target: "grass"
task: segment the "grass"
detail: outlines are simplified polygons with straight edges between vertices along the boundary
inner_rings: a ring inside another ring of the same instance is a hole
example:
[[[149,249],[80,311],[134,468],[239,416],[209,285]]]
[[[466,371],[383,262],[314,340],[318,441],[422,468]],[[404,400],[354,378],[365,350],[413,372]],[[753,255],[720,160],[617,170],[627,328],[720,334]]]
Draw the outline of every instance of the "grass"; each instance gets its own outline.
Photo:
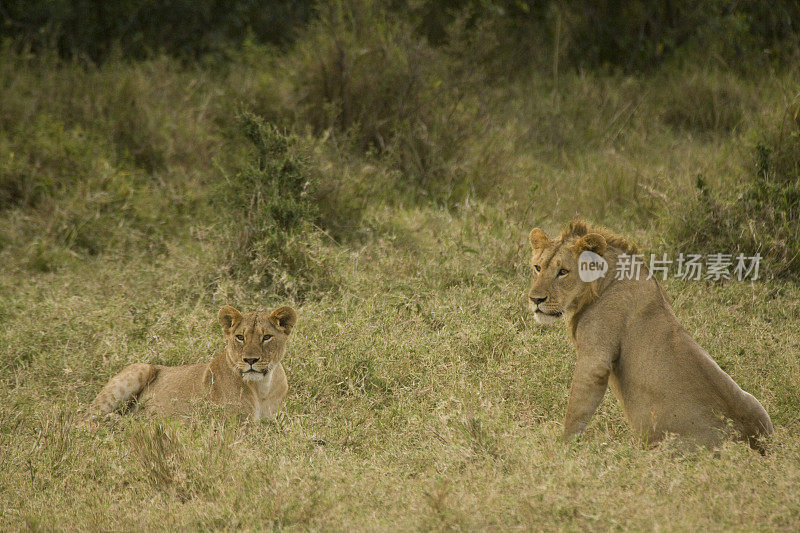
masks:
[[[296,89],[275,75],[288,65],[302,71],[308,49],[260,59],[256,50],[225,70],[195,70],[167,59],[93,67],[5,54],[3,98],[9,105],[0,139],[0,319],[0,530],[257,529],[365,530],[798,529],[800,521],[796,492],[800,479],[800,368],[797,363],[800,289],[787,258],[776,253],[755,283],[665,282],[665,289],[681,322],[739,384],[762,401],[776,425],[775,439],[766,458],[734,442],[713,453],[678,454],[669,443],[649,450],[636,440],[610,393],[580,442],[564,445],[559,438],[575,353],[564,328],[539,329],[526,310],[528,231],[537,224],[551,233],[576,213],[618,229],[653,251],[692,252],[694,243],[732,253],[736,235],[704,242],[703,210],[702,194],[736,214],[738,184],[746,183],[783,235],[791,235],[792,190],[781,185],[794,168],[771,117],[797,94],[798,78],[792,73],[754,79],[693,69],[664,71],[653,77],[563,72],[556,91],[545,72],[477,89],[460,78],[462,97],[438,107],[437,95],[424,94],[424,113],[453,113],[457,137],[422,137],[438,165],[403,166],[414,116],[389,126],[391,141],[381,151],[365,146],[379,131],[313,123],[283,105]],[[77,426],[80,414],[109,377],[131,362],[178,364],[209,360],[222,346],[216,312],[225,303],[246,310],[293,304],[300,316],[285,362],[291,391],[275,424],[241,421],[207,404],[185,420],[127,417],[92,428]],[[752,163],[758,143],[770,142],[774,178],[762,194]],[[292,197],[295,209],[284,214],[274,200],[280,193]],[[696,188],[698,173],[708,185],[706,194]],[[369,116],[369,109],[352,108],[352,116]]]
[[[558,439],[574,354],[563,330],[540,330],[533,325],[521,301],[526,282],[524,234],[519,228],[481,225],[481,213],[467,209],[457,217],[428,209],[383,214],[397,229],[352,256],[338,294],[304,301],[286,363],[292,391],[277,424],[244,424],[208,407],[186,420],[127,418],[92,429],[74,427],[76,417],[108,377],[124,365],[137,360],[176,364],[208,359],[221,344],[214,311],[225,301],[250,309],[265,305],[238,282],[198,283],[214,264],[179,254],[155,262],[139,259],[116,264],[97,258],[65,271],[12,278],[5,276],[0,291],[4,304],[3,400],[0,415],[4,470],[1,515],[3,527],[59,528],[68,523],[82,529],[168,528],[457,529],[513,528],[548,529],[599,527],[687,529],[692,527],[790,529],[797,525],[798,510],[793,488],[800,480],[799,461],[797,337],[792,325],[798,311],[798,288],[791,282],[722,285],[667,282],[679,319],[739,383],[762,400],[778,427],[772,451],[765,459],[738,444],[689,456],[673,454],[668,446],[648,451],[635,440],[610,394],[582,441],[565,446]],[[419,251],[403,243],[412,239]]]

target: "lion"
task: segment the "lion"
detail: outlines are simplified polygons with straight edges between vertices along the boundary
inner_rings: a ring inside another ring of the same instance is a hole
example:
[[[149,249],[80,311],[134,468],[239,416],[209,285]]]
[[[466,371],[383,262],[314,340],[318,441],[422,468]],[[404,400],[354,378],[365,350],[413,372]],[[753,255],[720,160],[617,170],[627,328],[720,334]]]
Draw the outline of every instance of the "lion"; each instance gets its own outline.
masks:
[[[565,317],[577,354],[563,427],[564,441],[578,436],[584,431],[610,386],[633,430],[649,443],[656,444],[669,434],[674,434],[691,449],[698,446],[716,448],[733,431],[734,438],[748,442],[751,447],[764,453],[763,439],[773,434],[773,425],[767,412],[753,396],[740,388],[678,322],[661,287],[644,267],[638,279],[616,279],[619,256],[639,253],[638,247],[627,239],[580,219],[566,225],[559,237],[552,240],[538,227],[530,232],[532,279],[527,299],[536,321],[546,325]],[[593,257],[595,265],[595,277],[589,274]],[[604,260],[607,264],[605,275],[601,271]],[[585,268],[582,279],[578,266]]]
[[[90,405],[86,420],[93,420],[116,412],[135,402],[136,408],[148,413],[163,415],[184,414],[191,411],[192,402],[204,398],[255,419],[273,419],[288,393],[288,381],[280,361],[286,350],[286,342],[297,320],[297,313],[290,307],[281,307],[269,313],[263,311],[244,314],[227,304],[219,310],[218,317],[226,342],[225,350],[208,363],[172,366],[137,363],[127,366],[107,383]]]

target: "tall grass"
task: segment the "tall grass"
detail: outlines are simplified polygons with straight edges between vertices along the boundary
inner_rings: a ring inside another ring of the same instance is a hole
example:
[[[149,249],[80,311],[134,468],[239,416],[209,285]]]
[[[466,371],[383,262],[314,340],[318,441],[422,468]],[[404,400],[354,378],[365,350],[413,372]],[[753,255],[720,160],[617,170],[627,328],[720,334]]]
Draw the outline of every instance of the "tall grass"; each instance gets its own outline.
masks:
[[[722,249],[736,253],[759,254],[768,261],[768,276],[797,276],[800,271],[800,231],[796,220],[800,213],[800,124],[797,120],[798,103],[796,95],[789,105],[781,110],[769,112],[761,120],[762,130],[751,131],[746,146],[749,153],[746,159],[749,168],[743,170],[743,181],[732,196],[729,191],[718,193],[699,175],[697,181],[697,191],[690,205],[685,218],[673,224],[675,238],[699,250]]]
[[[318,134],[333,135],[344,148],[375,155],[398,169],[411,186],[437,194],[448,188],[448,165],[456,150],[462,127],[458,122],[458,90],[449,83],[444,56],[416,37],[410,27],[390,12],[379,8],[380,3],[336,1],[320,9],[320,17],[305,30],[283,62],[282,69],[289,81],[285,101],[290,115],[303,126],[308,126]]]
[[[87,67],[76,62],[62,61],[51,55],[15,54],[6,46],[0,64],[6,82],[1,88],[4,105],[0,142],[0,207],[13,222],[2,226],[4,240],[30,244],[23,256],[34,269],[52,270],[75,254],[95,255],[109,249],[129,247],[157,250],[164,245],[163,239],[196,213],[205,193],[199,186],[201,176],[213,171],[212,157],[221,144],[212,103],[215,96],[202,75],[196,77],[167,57],[134,64],[112,62],[100,67]]]

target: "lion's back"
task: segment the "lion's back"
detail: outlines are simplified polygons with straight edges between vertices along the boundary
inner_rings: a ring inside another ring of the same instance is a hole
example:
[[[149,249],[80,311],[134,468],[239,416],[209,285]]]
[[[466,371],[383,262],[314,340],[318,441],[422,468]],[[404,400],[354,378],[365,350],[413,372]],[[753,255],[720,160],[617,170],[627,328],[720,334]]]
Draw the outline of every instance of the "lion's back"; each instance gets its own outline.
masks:
[[[141,408],[147,411],[157,412],[161,414],[171,414],[186,411],[191,402],[205,396],[208,392],[207,373],[209,365],[205,363],[177,366],[156,366],[156,375],[139,396],[138,400]]]
[[[618,373],[621,382],[618,387],[630,421],[637,430],[648,434],[657,440],[667,432],[680,434],[710,445],[718,443],[726,424],[722,417],[732,420],[744,438],[771,433],[771,423],[765,410],[753,396],[745,392],[712,358],[679,323],[659,286],[657,291],[638,291],[637,297],[638,305],[631,306],[623,335]]]

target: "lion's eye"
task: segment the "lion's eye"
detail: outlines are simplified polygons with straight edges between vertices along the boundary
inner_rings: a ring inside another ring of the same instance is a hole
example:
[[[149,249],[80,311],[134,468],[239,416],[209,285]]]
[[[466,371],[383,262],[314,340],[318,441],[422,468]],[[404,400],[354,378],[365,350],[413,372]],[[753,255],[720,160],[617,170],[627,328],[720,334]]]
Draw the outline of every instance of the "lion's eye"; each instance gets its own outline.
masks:
[[[262,342],[266,342],[273,338],[273,335],[268,334],[263,336]]]
[[[240,334],[238,334],[234,337],[238,340],[242,342],[244,341],[244,336]]]
[[[565,276],[569,271],[563,268],[559,270],[557,276],[560,277]]]
[[[533,267],[536,272],[539,273],[541,270],[540,266],[538,265],[534,265]]]

